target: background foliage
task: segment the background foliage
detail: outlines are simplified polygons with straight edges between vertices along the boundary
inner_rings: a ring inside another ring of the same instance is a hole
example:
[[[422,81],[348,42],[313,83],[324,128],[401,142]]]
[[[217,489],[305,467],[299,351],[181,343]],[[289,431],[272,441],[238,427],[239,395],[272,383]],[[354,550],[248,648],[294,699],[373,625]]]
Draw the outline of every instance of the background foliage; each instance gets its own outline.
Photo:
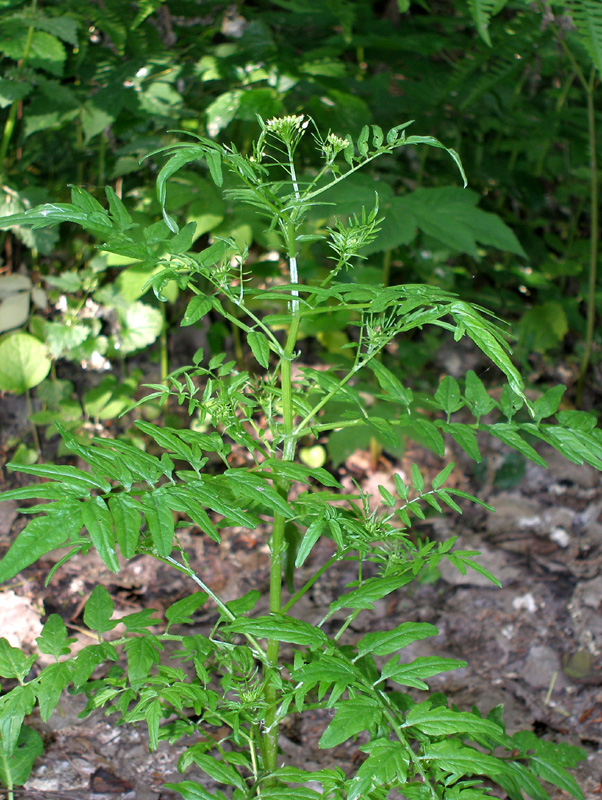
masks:
[[[383,160],[372,173],[329,197],[339,214],[372,204],[375,180],[387,223],[366,252],[365,268],[377,282],[426,281],[463,294],[516,319],[517,355],[533,369],[533,380],[555,378],[571,385],[600,347],[592,323],[602,301],[596,278],[596,149],[600,117],[594,102],[602,64],[602,12],[596,2],[493,2],[486,0],[420,3],[359,0],[288,0],[239,4],[165,0],[92,2],[84,7],[72,0],[3,0],[2,8],[0,103],[4,116],[0,161],[2,214],[13,213],[64,193],[66,184],[85,185],[92,193],[107,180],[136,206],[136,221],[150,226],[160,218],[152,187],[154,162],[138,163],[150,150],[173,141],[172,128],[235,142],[246,153],[257,130],[256,113],[266,118],[287,113],[309,113],[320,128],[355,137],[366,122],[388,128],[407,117],[463,154],[471,189],[462,192],[441,151],[409,150],[402,160]],[[59,236],[52,230],[3,233],[4,270],[22,275],[20,286],[0,282],[0,298],[11,298],[2,308],[4,331],[26,324],[31,334],[47,343],[53,361],[64,358],[102,369],[157,340],[170,324],[144,289],[151,266],[135,255],[98,253],[92,236]],[[233,236],[244,245],[269,251],[270,240],[262,221],[224,201],[203,174],[191,170],[180,173],[169,201],[180,222],[196,221],[196,237]],[[417,342],[412,362],[422,371],[437,344],[426,337]],[[327,350],[336,351],[342,340],[332,324],[320,337]],[[329,208],[318,207],[311,222],[316,230],[327,221]],[[226,332],[216,327],[212,338],[218,348]],[[163,373],[167,368],[167,343],[163,341]],[[597,369],[589,386],[600,385]],[[558,375],[557,362],[562,353],[563,373]],[[72,396],[66,385],[61,402]]]

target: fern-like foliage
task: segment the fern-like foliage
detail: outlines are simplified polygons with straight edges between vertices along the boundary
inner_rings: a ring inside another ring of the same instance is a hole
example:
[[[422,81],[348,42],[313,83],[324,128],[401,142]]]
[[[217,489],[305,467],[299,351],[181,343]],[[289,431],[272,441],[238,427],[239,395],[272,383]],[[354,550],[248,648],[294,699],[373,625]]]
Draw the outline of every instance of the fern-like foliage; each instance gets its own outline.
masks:
[[[491,47],[491,42],[488,29],[490,19],[501,11],[506,4],[508,0],[469,0],[468,4],[473,20],[482,39]]]
[[[598,70],[602,76],[602,2],[598,0],[570,0],[569,9],[583,43]]]

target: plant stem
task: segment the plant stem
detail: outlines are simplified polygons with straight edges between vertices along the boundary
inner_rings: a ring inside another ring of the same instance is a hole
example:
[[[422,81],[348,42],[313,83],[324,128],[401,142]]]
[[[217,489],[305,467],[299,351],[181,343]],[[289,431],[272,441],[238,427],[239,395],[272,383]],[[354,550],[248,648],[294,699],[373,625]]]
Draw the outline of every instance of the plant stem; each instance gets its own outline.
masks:
[[[598,179],[594,95],[594,91],[596,80],[596,67],[593,67],[586,87],[588,122],[588,132],[590,155],[590,240],[589,275],[587,301],[585,351],[583,355],[577,389],[577,406],[581,405],[584,383],[591,355],[594,332],[596,311],[597,266],[598,254]]]
[[[41,447],[36,425],[31,419],[33,412],[33,407],[31,398],[31,394],[29,389],[27,389],[25,394],[26,398],[27,411],[31,427],[34,444],[37,454],[39,460],[41,453]]]
[[[282,457],[282,461],[294,461],[297,437],[294,430],[294,409],[292,385],[292,365],[299,329],[299,301],[295,298],[291,304],[292,320],[283,354],[280,361],[281,395],[284,439]],[[269,666],[265,676],[265,699],[268,706],[265,723],[266,727],[263,742],[263,749],[266,769],[272,773],[277,767],[278,743],[277,703],[278,689],[273,675],[278,666],[279,644],[278,640],[270,639],[268,643],[267,652]],[[285,538],[285,516],[275,513],[271,540],[270,591],[270,613],[282,614],[282,581],[283,559],[286,547]],[[291,282],[297,283],[295,228],[294,223],[291,219],[286,227],[289,263],[295,266],[295,275],[291,275]],[[279,487],[284,498],[288,494],[285,488]],[[292,153],[290,160],[292,165]]]
[[[0,146],[0,184],[4,181],[5,162],[10,142],[14,131],[20,100],[16,100],[12,104],[7,118],[5,124],[2,139]],[[30,51],[33,38],[34,30],[33,26],[28,28],[27,37],[21,61],[17,74],[17,80],[22,76]],[[37,4],[37,0],[34,0],[32,8],[35,11]]]

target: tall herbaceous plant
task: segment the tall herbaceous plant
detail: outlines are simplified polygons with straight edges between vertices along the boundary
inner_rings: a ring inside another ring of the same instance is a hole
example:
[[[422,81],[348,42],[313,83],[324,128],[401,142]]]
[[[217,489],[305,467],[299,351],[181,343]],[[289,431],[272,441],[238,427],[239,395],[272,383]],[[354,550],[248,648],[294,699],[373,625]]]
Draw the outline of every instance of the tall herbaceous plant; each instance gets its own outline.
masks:
[[[165,219],[150,231],[138,229],[120,198],[107,186],[108,209],[83,190],[73,189],[72,204],[47,204],[3,220],[2,225],[52,226],[66,220],[80,225],[102,242],[102,250],[129,256],[152,267],[152,287],[159,301],[169,281],[192,295],[180,325],[194,325],[207,315],[225,320],[245,338],[253,358],[252,375],[222,353],[207,358],[198,350],[191,366],[175,370],[145,398],[171,400],[196,424],[180,428],[137,422],[137,429],[157,445],[154,456],[119,438],[82,442],[62,429],[63,442],[89,469],[65,465],[14,466],[45,481],[4,493],[1,500],[37,498],[44,502],[26,510],[34,515],[0,563],[0,580],[5,581],[56,548],[69,548],[49,574],[49,581],[70,557],[96,550],[108,569],[117,574],[124,562],[142,554],[169,565],[180,574],[183,596],[160,617],[151,609],[115,619],[112,598],[101,585],[93,589],[83,619],[98,641],[72,655],[64,621],[53,613],[38,640],[39,650],[55,661],[37,670],[36,660],[0,639],[0,676],[15,685],[0,698],[0,778],[10,793],[26,781],[42,743],[38,734],[22,722],[36,708],[47,721],[65,689],[87,696],[86,714],[102,707],[119,722],[147,724],[151,750],[161,741],[189,743],[177,766],[184,773],[195,764],[208,778],[169,784],[185,798],[378,800],[401,795],[409,800],[478,800],[497,784],[513,799],[549,797],[540,781],[553,783],[577,798],[584,796],[569,772],[585,755],[577,748],[540,741],[529,731],[506,735],[500,706],[484,717],[477,711],[459,711],[440,693],[429,694],[428,679],[466,663],[436,656],[410,659],[401,651],[411,643],[438,634],[434,626],[409,619],[379,632],[377,618],[369,622],[371,632],[357,639],[348,628],[357,617],[372,612],[375,604],[448,558],[462,573],[471,568],[498,583],[469,552],[455,549],[453,538],[439,544],[412,535],[413,520],[448,507],[459,512],[459,499],[486,504],[446,484],[454,465],[450,464],[427,485],[417,464],[408,483],[395,474],[395,493],[381,485],[378,512],[362,488],[347,496],[333,474],[295,461],[300,442],[346,427],[362,426],[398,442],[400,432],[425,442],[442,455],[446,435],[478,462],[477,432],[486,431],[540,464],[545,463],[529,442],[540,438],[574,461],[602,468],[602,434],[589,414],[558,410],[563,388],[552,389],[530,404],[520,374],[512,364],[504,332],[485,310],[429,285],[374,286],[345,275],[380,228],[378,203],[327,229],[308,228],[305,217],[330,189],[375,159],[412,144],[446,149],[464,174],[457,154],[432,137],[405,135],[409,122],[384,133],[378,126],[365,127],[357,138],[321,133],[302,115],[264,121],[250,156],[202,137],[169,147],[156,184]],[[259,212],[278,241],[287,267],[281,278],[262,285],[248,272],[248,253],[232,239],[217,239],[200,251],[191,249],[196,224],[180,228],[165,208],[169,180],[182,166],[201,163],[232,202]],[[446,375],[425,407],[379,357],[390,343],[430,324],[446,329],[458,341],[467,335],[507,379],[500,399],[493,398],[473,371],[461,383]],[[178,540],[178,525],[192,525],[216,543],[234,525],[263,531],[270,550],[269,613],[258,613],[259,591],[226,603],[203,578]],[[285,718],[329,708],[319,746],[327,750],[357,737],[361,758],[346,764],[324,755],[324,768],[313,773],[287,763],[279,748],[279,727]],[[320,370],[296,365],[301,324],[345,310],[351,330],[345,367]],[[298,603],[322,575],[343,566],[355,576],[316,625],[297,616]],[[323,280],[307,279],[304,257],[320,239],[328,244],[330,269]],[[318,149],[322,167],[309,175],[300,169],[297,149],[302,138]],[[192,632],[194,613],[205,603],[215,606],[216,622],[207,636]],[[373,383],[377,404],[366,406],[357,389],[359,379]],[[310,554],[322,537],[329,539],[330,557],[318,565]],[[246,452],[247,467],[230,466],[233,449]],[[290,591],[282,589],[285,569]]]

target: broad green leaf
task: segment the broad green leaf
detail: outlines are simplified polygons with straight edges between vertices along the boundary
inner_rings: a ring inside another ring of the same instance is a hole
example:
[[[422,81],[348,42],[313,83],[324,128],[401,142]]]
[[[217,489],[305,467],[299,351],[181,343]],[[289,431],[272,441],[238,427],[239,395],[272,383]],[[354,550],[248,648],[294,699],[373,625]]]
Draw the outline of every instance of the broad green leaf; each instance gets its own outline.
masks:
[[[113,518],[104,499],[97,496],[82,505],[82,520],[98,553],[105,564],[112,572],[117,573],[120,569],[116,551],[116,542],[113,523]]]
[[[247,335],[247,341],[255,358],[264,369],[269,369],[270,346],[267,337],[262,332],[256,331],[250,331]]]
[[[410,573],[402,575],[394,575],[386,578],[378,577],[367,579],[362,586],[343,595],[338,599],[331,603],[329,609],[329,615],[343,608],[362,609],[370,610],[373,608],[372,603],[384,597],[400,588],[410,582],[414,578]]]
[[[388,394],[390,398],[399,402],[406,407],[409,406],[412,400],[412,391],[404,387],[399,379],[388,369],[380,362],[373,358],[367,365],[374,373],[378,381],[380,387]]]
[[[49,552],[63,545],[69,537],[75,537],[79,534],[82,524],[81,504],[74,502],[62,502],[53,508],[52,504],[44,508],[46,515],[35,518],[19,534],[0,563],[0,583],[11,578]]]
[[[181,327],[193,325],[201,319],[212,309],[213,305],[211,298],[203,295],[197,295],[189,302],[184,315],[180,323]]]
[[[477,419],[489,413],[496,407],[496,401],[489,396],[482,382],[473,370],[469,370],[466,375],[465,388],[465,398],[471,410]]]
[[[211,793],[207,790],[199,783],[192,781],[183,781],[178,783],[170,783],[164,784],[165,788],[178,792],[186,800],[227,800],[226,796],[220,791]]]
[[[27,656],[18,648],[11,646],[6,638],[0,638],[0,677],[22,681],[26,678],[30,671],[32,666],[36,659],[36,655]]]
[[[422,733],[432,736],[438,736],[459,733],[482,737],[488,737],[501,744],[506,740],[505,734],[499,726],[489,720],[480,717],[472,713],[456,711],[442,706],[432,708],[429,700],[412,707],[408,713],[402,727],[417,727]]]
[[[111,494],[108,503],[114,524],[116,541],[124,558],[129,559],[133,558],[135,554],[140,535],[141,521],[141,504],[125,493]]]
[[[448,375],[441,380],[434,396],[441,408],[447,415],[449,421],[450,415],[461,408],[464,404],[460,394],[460,390],[457,381],[452,377]]]
[[[503,386],[499,402],[500,409],[509,422],[510,422],[520,408],[522,408],[523,403],[522,399],[515,394],[511,389],[508,384]]]
[[[283,475],[290,479],[309,483],[312,478],[316,480],[323,485],[334,488],[341,488],[341,484],[326,470],[320,467],[315,467],[292,463],[275,459],[267,459],[261,463],[262,469],[269,467],[274,473]]]
[[[359,658],[369,653],[378,656],[387,655],[403,648],[415,641],[438,635],[438,628],[428,623],[405,622],[391,631],[368,633],[357,644]]]
[[[481,774],[494,777],[500,774],[504,774],[508,769],[503,761],[492,756],[462,745],[459,741],[452,739],[428,744],[423,748],[423,757],[444,771],[453,774],[456,778],[465,775],[477,775]]]
[[[70,682],[71,678],[71,663],[69,661],[51,664],[44,669],[39,677],[39,681],[36,687],[36,692],[42,721],[47,722],[58,704],[64,690]]]
[[[381,672],[381,680],[392,680],[401,685],[425,690],[429,688],[424,679],[428,678],[446,671],[466,667],[468,663],[448,658],[434,657],[420,657],[407,664],[398,663],[400,657],[396,656],[387,662]]]
[[[360,732],[369,729],[378,724],[382,717],[383,712],[376,701],[366,697],[341,702],[338,706],[336,714],[320,738],[319,747],[322,749],[335,747]]]
[[[267,505],[288,519],[292,518],[294,514],[286,501],[264,478],[241,469],[229,469],[224,472],[222,477],[235,496],[242,494],[253,502]]]
[[[111,630],[118,624],[118,620],[111,620],[114,609],[114,604],[112,598],[104,586],[98,585],[93,590],[85,606],[84,613],[84,622],[90,629],[95,631],[100,634]]]
[[[539,423],[542,419],[553,415],[557,412],[566,388],[564,385],[559,385],[550,389],[535,401],[533,405],[535,413],[535,422]]]
[[[22,472],[35,475],[40,477],[58,481],[69,488],[72,487],[77,490],[83,487],[87,491],[88,495],[94,489],[99,489],[103,492],[109,492],[111,489],[111,484],[107,481],[81,469],[67,465],[44,464],[40,465],[18,465],[14,467],[15,471]],[[12,469],[10,462],[7,468]]]
[[[40,652],[54,656],[58,660],[60,656],[70,655],[70,644],[78,640],[74,638],[68,638],[66,626],[62,618],[57,614],[51,614],[43,627],[41,635],[37,637],[38,647]]]
[[[236,769],[223,761],[218,759],[203,752],[203,748],[198,745],[193,745],[184,754],[180,760],[178,767],[182,771],[187,768],[190,764],[194,763],[211,778],[218,783],[223,785],[234,786],[242,790],[246,790],[246,784]]]
[[[573,776],[562,766],[550,760],[545,759],[539,756],[532,756],[529,763],[535,773],[544,780],[558,787],[578,800],[584,800],[584,794]]]
[[[165,611],[165,615],[170,625],[178,625],[192,623],[193,621],[192,616],[196,610],[206,602],[208,596],[203,592],[198,592],[183,598],[169,606]]]
[[[147,724],[149,739],[149,749],[152,753],[157,749],[159,742],[159,728],[162,715],[162,707],[159,699],[154,699],[144,710],[144,718]]]
[[[323,645],[328,639],[321,629],[317,628],[309,623],[298,620],[292,617],[272,614],[272,615],[259,617],[254,619],[240,618],[228,624],[227,629],[234,633],[246,633],[258,638],[263,638],[305,646],[316,646]]]
[[[196,222],[189,222],[176,234],[172,237],[167,245],[169,253],[173,255],[178,255],[187,252],[191,247],[195,237],[196,226]]]
[[[370,753],[368,757],[359,768],[355,777],[351,782],[349,791],[347,795],[347,800],[361,800],[371,790],[380,785],[396,781],[401,783],[406,781],[410,755],[402,742],[385,739],[377,739],[361,747],[362,751]]]
[[[141,502],[149,531],[158,554],[163,557],[169,556],[172,550],[175,527],[174,515],[166,501],[165,490],[157,489],[141,497]]]
[[[325,526],[324,518],[320,518],[312,522],[307,529],[299,546],[295,561],[295,567],[299,568],[304,564],[313,547],[319,539]]]
[[[109,210],[112,217],[118,226],[120,230],[125,230],[131,226],[132,222],[132,218],[123,202],[117,195],[111,186],[105,186],[105,191],[109,205]]]
[[[31,683],[23,686],[17,686],[7,694],[0,698],[0,747],[5,755],[14,754],[19,738],[24,718],[32,712],[35,702],[35,696]]]
[[[441,430],[445,433],[449,434],[471,459],[480,464],[482,458],[479,449],[476,433],[474,429],[467,425],[462,423],[449,423],[441,421]]]
[[[413,462],[411,466],[412,478],[412,482],[415,489],[419,494],[422,494],[425,485],[423,477],[417,464]]]
[[[440,471],[432,481],[432,488],[436,490],[443,486],[453,471],[455,464],[454,462],[450,462],[441,472]]]
[[[511,361],[507,353],[507,347],[500,331],[478,314],[476,310],[468,304],[458,301],[450,303],[450,312],[456,321],[485,355],[504,373],[512,390],[522,399],[530,410],[530,405],[524,393],[524,385],[521,375]]]
[[[149,677],[151,669],[154,664],[158,664],[160,659],[159,650],[163,650],[163,646],[154,636],[148,635],[128,639],[124,646],[127,653],[129,678],[131,683],[135,684],[143,681]]]
[[[0,390],[17,394],[21,394],[41,383],[50,371],[51,363],[47,350],[44,344],[30,334],[18,332],[4,337],[0,342]]]
[[[0,751],[0,782],[5,786],[24,786],[31,773],[35,759],[43,754],[44,750],[43,740],[39,733],[29,726],[23,725],[20,730],[19,736],[16,745],[11,754],[4,754]]]
[[[545,460],[538,454],[536,450],[523,439],[518,432],[517,427],[514,423],[498,423],[486,426],[487,431],[507,445],[518,451],[527,458],[543,467],[547,467]]]
[[[213,524],[209,516],[199,503],[199,499],[187,487],[163,488],[162,496],[167,506],[172,510],[184,513],[204,532],[212,539],[217,542],[221,542],[220,534]]]

